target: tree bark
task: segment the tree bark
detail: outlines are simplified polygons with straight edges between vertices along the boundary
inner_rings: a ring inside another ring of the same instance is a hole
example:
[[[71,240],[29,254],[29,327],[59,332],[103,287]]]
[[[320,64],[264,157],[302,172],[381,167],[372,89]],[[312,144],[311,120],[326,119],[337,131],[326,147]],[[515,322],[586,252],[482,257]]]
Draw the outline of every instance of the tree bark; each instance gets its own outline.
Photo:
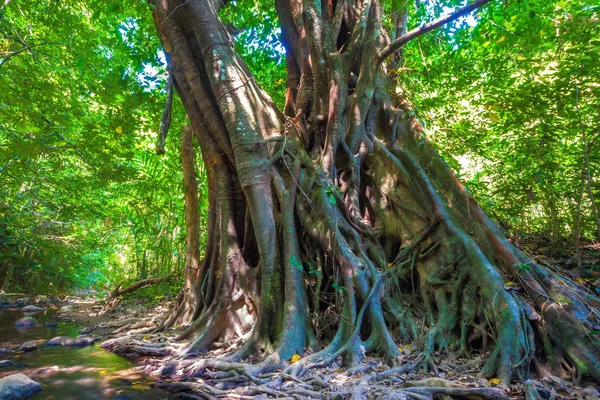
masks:
[[[193,143],[193,129],[189,125],[184,128],[181,137],[181,157],[184,175],[186,226],[186,245],[184,286],[177,300],[177,311],[167,320],[167,325],[185,325],[192,322],[198,310],[198,301],[197,292],[194,288],[194,285],[197,280],[200,266],[199,200],[198,193],[198,184],[196,176],[196,166]]]
[[[177,315],[194,315],[182,337],[192,338],[187,353],[205,353],[217,344],[243,339],[245,345],[224,359],[203,360],[197,371],[208,367],[252,375],[286,366],[294,353],[307,355],[285,370],[294,375],[342,357],[346,366],[359,362],[366,353],[378,354],[393,364],[400,360],[397,342],[420,342],[425,366],[436,369],[434,352],[485,351],[476,339],[489,336],[494,341],[484,371],[506,382],[529,375],[531,361],[542,354],[563,356],[579,373],[600,377],[600,352],[587,333],[597,325],[599,299],[577,284],[539,266],[512,246],[483,212],[428,141],[406,98],[392,98],[386,58],[411,39],[452,19],[436,20],[391,42],[382,26],[382,10],[378,1],[350,0],[333,2],[276,0],[289,74],[284,115],[255,82],[241,58],[236,55],[231,38],[211,2],[170,0],[152,3],[155,24],[168,57],[175,85],[199,141],[208,173],[209,203],[207,251],[196,275],[191,276]],[[264,354],[260,364],[250,367],[238,362],[254,354]],[[518,282],[519,292],[504,286],[507,281]],[[193,305],[193,312],[180,309]]]
[[[8,280],[8,274],[10,267],[9,262],[7,261],[3,261],[0,265],[0,293],[3,293],[5,287]]]
[[[110,292],[107,301],[108,302],[113,299],[119,297],[137,290],[147,286],[154,285],[165,281],[172,278],[172,276],[166,276],[160,277],[148,278],[141,280],[125,288],[121,289],[122,284],[118,285],[114,290]]]

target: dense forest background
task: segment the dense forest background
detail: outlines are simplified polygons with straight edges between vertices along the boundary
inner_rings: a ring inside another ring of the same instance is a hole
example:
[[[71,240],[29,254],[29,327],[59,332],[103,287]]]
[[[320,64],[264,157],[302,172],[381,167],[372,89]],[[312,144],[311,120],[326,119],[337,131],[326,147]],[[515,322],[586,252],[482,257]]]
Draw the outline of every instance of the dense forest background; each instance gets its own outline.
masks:
[[[185,258],[185,223],[183,178],[178,137],[186,122],[183,108],[175,98],[171,131],[164,156],[155,152],[158,127],[165,100],[166,63],[146,1],[122,2],[80,1],[9,1],[0,4],[0,211],[0,287],[10,292],[63,293],[79,289],[102,289],[151,276],[182,275]],[[495,2],[481,12],[411,41],[403,50],[401,67],[397,70],[398,92],[409,91],[414,113],[425,128],[428,137],[486,211],[513,238],[540,240],[558,255],[576,251],[587,253],[600,251],[589,244],[600,240],[600,224],[597,211],[600,187],[594,179],[600,168],[600,7],[594,1],[520,1]],[[240,0],[221,10],[250,69],[275,102],[282,107],[286,76],[283,50],[271,2]],[[461,1],[425,1],[410,9],[415,21],[436,17]],[[198,163],[201,246],[206,236],[207,186],[205,169]]]

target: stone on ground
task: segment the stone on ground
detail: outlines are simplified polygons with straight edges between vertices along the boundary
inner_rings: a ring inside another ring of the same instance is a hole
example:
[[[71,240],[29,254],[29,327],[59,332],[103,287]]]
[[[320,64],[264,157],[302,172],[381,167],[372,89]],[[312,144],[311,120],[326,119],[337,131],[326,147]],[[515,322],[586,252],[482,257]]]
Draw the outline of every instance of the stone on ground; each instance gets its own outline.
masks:
[[[0,368],[11,366],[14,364],[11,360],[0,360]]]
[[[0,399],[5,400],[22,400],[41,390],[41,385],[37,382],[31,379],[25,375],[20,373],[10,375],[0,379]]]
[[[61,307],[59,311],[58,312],[59,314],[63,314],[72,312],[74,309],[75,308],[71,305],[66,305],[62,307]]]

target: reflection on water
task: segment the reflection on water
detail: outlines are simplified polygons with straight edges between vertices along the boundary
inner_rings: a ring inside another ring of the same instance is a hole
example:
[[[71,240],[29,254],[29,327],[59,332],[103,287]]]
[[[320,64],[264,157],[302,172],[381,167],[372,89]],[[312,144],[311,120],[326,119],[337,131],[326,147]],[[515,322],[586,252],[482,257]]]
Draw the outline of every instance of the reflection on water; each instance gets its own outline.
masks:
[[[55,310],[48,310],[34,314],[26,314],[35,317],[40,325],[35,328],[25,329],[15,327],[15,322],[26,315],[17,310],[0,310],[0,347],[15,350],[23,343],[30,340],[36,340],[39,349],[28,353],[20,352],[0,356],[0,360],[12,360],[15,364],[8,367],[0,368],[0,378],[20,371],[42,384],[43,390],[31,397],[32,400],[119,399],[158,399],[166,397],[149,390],[149,383],[128,369],[134,366],[129,360],[101,349],[98,344],[82,347],[46,346],[45,342],[56,336],[78,337],[80,327],[73,323],[59,322],[57,327],[52,328],[44,327],[44,323],[56,321]]]

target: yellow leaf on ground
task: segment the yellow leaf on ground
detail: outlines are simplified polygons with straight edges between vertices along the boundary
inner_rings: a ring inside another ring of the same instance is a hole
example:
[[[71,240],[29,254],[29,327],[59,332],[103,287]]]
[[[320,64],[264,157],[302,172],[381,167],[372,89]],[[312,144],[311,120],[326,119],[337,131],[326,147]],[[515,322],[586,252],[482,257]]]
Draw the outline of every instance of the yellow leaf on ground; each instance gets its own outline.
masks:
[[[497,378],[493,378],[489,380],[489,384],[492,386],[495,386],[500,384],[501,382],[501,380]]]
[[[301,358],[302,357],[298,354],[294,354],[291,359],[291,362],[294,363],[300,360]]]
[[[120,134],[124,133],[123,132],[123,130],[121,126],[119,126],[115,128],[115,131]]]
[[[498,43],[499,43],[503,42],[506,38],[506,36],[504,36],[500,38],[497,42]]]
[[[516,60],[521,61],[526,60],[526,58],[522,56],[518,56],[516,59]]]
[[[585,283],[585,280],[580,277],[579,277],[575,279],[575,281],[581,284]]]
[[[398,350],[402,353],[404,353],[404,349],[402,347],[398,347]]]
[[[132,389],[139,390],[150,390],[151,388],[150,386],[141,384],[134,384],[133,386],[132,384]]]
[[[506,281],[505,286],[514,286],[514,282],[510,281],[508,282],[507,283]]]

